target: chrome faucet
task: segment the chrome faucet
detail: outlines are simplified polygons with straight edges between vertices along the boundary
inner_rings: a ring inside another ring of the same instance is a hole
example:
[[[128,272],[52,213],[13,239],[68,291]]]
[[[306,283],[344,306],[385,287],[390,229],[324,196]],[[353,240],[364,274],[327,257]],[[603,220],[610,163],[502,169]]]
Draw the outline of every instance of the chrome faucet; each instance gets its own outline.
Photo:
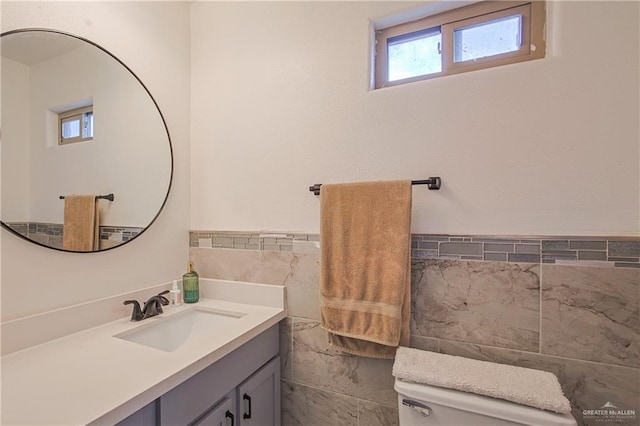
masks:
[[[123,302],[124,305],[133,304],[133,309],[131,317],[131,321],[140,321],[163,313],[162,305],[169,305],[168,299],[162,295],[169,293],[169,290],[165,290],[157,295],[151,297],[144,303],[144,307],[141,309],[140,303],[135,300],[127,300]]]

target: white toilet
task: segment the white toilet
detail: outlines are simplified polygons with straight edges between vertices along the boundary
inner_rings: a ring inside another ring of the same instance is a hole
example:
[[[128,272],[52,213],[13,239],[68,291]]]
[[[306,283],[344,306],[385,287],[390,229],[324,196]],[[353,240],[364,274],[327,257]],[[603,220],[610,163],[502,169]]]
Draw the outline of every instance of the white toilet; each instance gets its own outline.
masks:
[[[456,426],[490,426],[523,425],[552,426],[577,426],[575,419],[568,413],[556,413],[503,400],[467,392],[421,384],[411,383],[396,379],[395,388],[398,393],[399,417],[399,426],[416,426],[420,425],[439,426],[443,425]]]
[[[399,426],[418,426],[422,425],[437,426],[505,426],[509,425],[548,426],[577,426],[576,420],[571,416],[570,401],[564,396],[557,377],[549,372],[507,365],[403,347],[398,347],[393,368],[395,378],[395,389],[398,394]]]

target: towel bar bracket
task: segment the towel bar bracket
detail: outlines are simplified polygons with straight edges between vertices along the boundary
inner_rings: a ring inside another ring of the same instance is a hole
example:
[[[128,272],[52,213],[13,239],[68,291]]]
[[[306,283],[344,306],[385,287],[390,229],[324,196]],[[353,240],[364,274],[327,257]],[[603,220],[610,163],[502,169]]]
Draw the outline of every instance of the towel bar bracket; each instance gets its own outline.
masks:
[[[429,190],[439,190],[441,187],[441,177],[429,177],[428,179],[420,180],[412,180],[411,183],[413,185],[427,185]],[[309,191],[315,195],[319,195],[322,184],[315,184],[309,187]]]

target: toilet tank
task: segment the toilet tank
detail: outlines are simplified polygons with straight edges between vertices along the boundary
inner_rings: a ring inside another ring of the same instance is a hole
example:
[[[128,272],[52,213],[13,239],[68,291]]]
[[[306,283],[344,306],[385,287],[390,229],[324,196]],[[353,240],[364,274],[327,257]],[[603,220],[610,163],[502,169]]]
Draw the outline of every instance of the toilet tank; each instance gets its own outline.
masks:
[[[399,426],[418,426],[422,425],[437,426],[506,426],[510,425],[549,426],[577,426],[576,420],[569,414],[556,413],[518,404],[508,401],[456,390],[406,382],[396,379],[395,388],[398,393],[399,415]]]

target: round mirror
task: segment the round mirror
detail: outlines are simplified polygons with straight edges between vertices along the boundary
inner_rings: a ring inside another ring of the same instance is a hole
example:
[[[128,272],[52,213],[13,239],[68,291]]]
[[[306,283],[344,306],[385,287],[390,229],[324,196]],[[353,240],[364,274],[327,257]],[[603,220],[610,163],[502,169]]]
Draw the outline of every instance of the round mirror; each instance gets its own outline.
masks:
[[[127,66],[103,48],[86,39],[57,31],[41,29],[13,30],[1,34],[1,227],[27,240],[52,249],[75,252],[92,252],[112,249],[136,238],[154,222],[166,202],[171,184],[173,169],[172,147],[165,121],[155,101],[145,86]]]

